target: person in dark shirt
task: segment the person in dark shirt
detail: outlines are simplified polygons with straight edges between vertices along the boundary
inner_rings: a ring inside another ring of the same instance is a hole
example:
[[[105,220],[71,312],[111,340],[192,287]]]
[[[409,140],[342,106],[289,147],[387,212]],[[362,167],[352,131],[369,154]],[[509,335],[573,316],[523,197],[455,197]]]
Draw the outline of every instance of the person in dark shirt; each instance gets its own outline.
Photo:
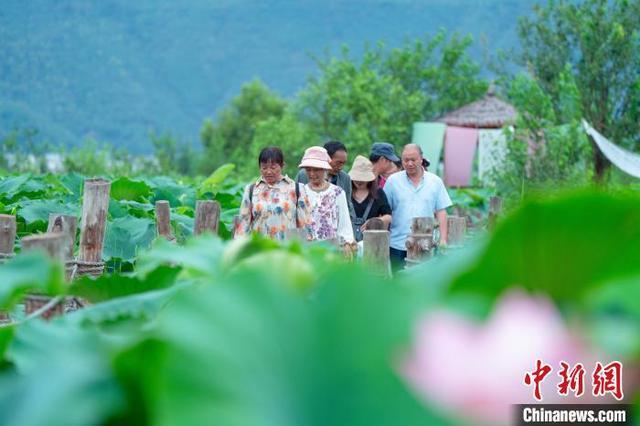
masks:
[[[352,184],[352,202],[354,209],[354,215],[352,219],[356,241],[361,241],[363,237],[362,231],[367,228],[367,221],[372,218],[378,218],[382,220],[387,229],[392,219],[391,210],[384,191],[377,186],[376,177],[373,171],[373,165],[366,157],[358,155],[355,159],[349,174]]]

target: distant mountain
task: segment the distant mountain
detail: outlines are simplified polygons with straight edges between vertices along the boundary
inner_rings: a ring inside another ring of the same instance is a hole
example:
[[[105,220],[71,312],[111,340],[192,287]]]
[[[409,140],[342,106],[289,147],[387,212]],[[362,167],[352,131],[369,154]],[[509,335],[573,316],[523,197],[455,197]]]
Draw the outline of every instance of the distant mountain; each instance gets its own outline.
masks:
[[[327,49],[334,52],[342,44],[347,44],[357,53],[366,42],[382,40],[393,46],[403,41],[432,34],[440,27],[475,35],[474,56],[481,57],[480,38],[484,39],[489,50],[510,47],[516,43],[515,28],[517,17],[530,13],[534,0],[275,0],[184,0],[179,2],[164,0],[3,0],[0,9],[0,138],[14,127],[39,129],[41,137],[57,143],[74,144],[91,137],[141,152],[150,150],[149,131],[169,131],[183,140],[196,141],[201,123],[238,92],[242,83],[257,77],[285,96],[295,95],[315,68],[308,54],[320,54]]]

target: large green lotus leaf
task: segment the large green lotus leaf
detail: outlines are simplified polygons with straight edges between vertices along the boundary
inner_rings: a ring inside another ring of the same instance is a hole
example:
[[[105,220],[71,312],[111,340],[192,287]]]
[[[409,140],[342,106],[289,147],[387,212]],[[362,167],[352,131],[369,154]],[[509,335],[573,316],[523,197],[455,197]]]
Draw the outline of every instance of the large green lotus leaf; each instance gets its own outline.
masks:
[[[21,174],[23,175],[11,176],[0,181],[0,198],[7,203],[22,198],[30,198],[43,195],[45,193],[46,187],[41,181],[31,177],[29,174]]]
[[[8,262],[0,266],[0,310],[10,310],[28,291],[51,295],[63,294],[66,290],[66,286],[64,282],[64,275],[63,266],[50,260],[47,256],[39,252],[31,252],[20,254]]]
[[[129,276],[116,274],[108,275],[103,275],[97,278],[83,277],[75,281],[69,290],[69,294],[82,297],[94,303],[159,289],[167,288],[174,284],[180,268],[163,265],[154,270],[142,277],[134,275]]]
[[[216,169],[208,178],[204,180],[198,188],[198,195],[201,196],[206,193],[217,193],[221,188],[226,179],[229,177],[235,168],[235,164],[224,164]]]
[[[582,307],[584,322],[591,334],[591,338],[597,343],[598,347],[605,349],[611,354],[628,359],[640,359],[640,275],[612,282],[592,290],[585,295],[584,302]]]
[[[127,216],[129,213],[126,207],[120,202],[111,198],[109,201],[108,213],[110,217],[114,219],[117,218],[121,218]]]
[[[122,409],[124,402],[123,395],[111,371],[108,354],[113,351],[119,342],[102,338],[95,330],[72,327],[68,323],[46,322],[39,320],[31,320],[19,326],[6,356],[15,366],[15,371],[9,370],[0,376],[0,425],[71,425],[102,424],[114,413]]]
[[[135,201],[118,201],[121,205],[127,212],[129,214],[136,217],[153,218],[155,209],[154,205],[147,203],[143,203]]]
[[[4,355],[10,344],[13,339],[15,333],[16,327],[13,325],[7,326],[0,327],[0,371],[2,370],[2,366],[4,358]]]
[[[586,291],[610,281],[640,275],[640,262],[637,257],[640,252],[640,200],[636,197],[615,197],[602,193],[581,193],[562,196],[553,200],[528,202],[499,225],[482,253],[466,267],[450,272],[453,292],[469,292],[495,297],[510,286],[521,286],[533,291],[547,293],[557,301],[568,302],[579,300]]]
[[[73,194],[76,200],[79,200],[81,196],[84,183],[84,177],[78,174],[74,173],[68,173],[58,178],[59,180],[64,187],[72,194]]]
[[[195,206],[196,190],[192,186],[181,184],[168,177],[162,176],[149,179],[146,182],[151,186],[153,193],[152,202],[155,203],[156,201],[165,200],[169,202],[171,207],[175,207],[183,205]]]
[[[152,290],[137,294],[133,294],[102,302],[81,309],[65,316],[64,321],[73,323],[103,325],[130,324],[134,324],[134,330],[129,330],[136,334],[140,333],[139,327],[150,320],[154,320],[162,309],[170,302],[173,297],[185,288],[188,288],[191,284],[187,282],[183,281],[169,288],[158,290]]]
[[[63,203],[55,199],[34,199],[32,200],[24,200],[15,204],[17,216],[22,217],[27,225],[31,224],[38,221],[48,223],[50,213],[70,215],[78,215],[80,209],[79,205],[72,203]]]
[[[130,179],[126,177],[120,177],[111,183],[110,197],[116,200],[126,200],[144,202],[152,195],[152,190],[150,186],[143,181]]]
[[[361,424],[396,425],[400,418],[403,425],[447,424],[419,403],[401,381],[396,371],[399,349],[408,345],[411,323],[418,309],[411,292],[406,288],[374,278],[357,267],[334,268],[310,300],[286,290],[279,282],[278,273],[234,276],[233,282],[220,281],[213,285],[194,288],[179,295],[160,315],[156,337],[119,356],[115,364],[119,377],[126,377],[129,397],[137,402],[133,417],[139,417],[142,406],[151,423],[161,425],[179,424],[276,425],[322,424],[327,425]]]
[[[103,259],[107,260],[113,258],[117,258],[127,262],[133,262],[140,251],[146,250],[154,239],[156,234],[154,221],[144,218],[138,218],[131,216],[124,216],[116,219],[108,223],[103,252]]]
[[[173,212],[171,214],[171,221],[174,227],[176,233],[176,237],[180,239],[184,239],[193,235],[193,230],[195,221],[196,220],[192,217],[177,213]]]
[[[177,245],[169,242],[163,239],[156,240],[152,249],[141,254],[136,265],[136,270],[138,275],[143,276],[152,272],[161,265],[180,265],[183,269],[182,277],[203,277],[209,279],[219,276],[220,272],[221,257],[225,247],[222,241],[214,236],[205,235],[195,238],[188,239],[184,245]]]

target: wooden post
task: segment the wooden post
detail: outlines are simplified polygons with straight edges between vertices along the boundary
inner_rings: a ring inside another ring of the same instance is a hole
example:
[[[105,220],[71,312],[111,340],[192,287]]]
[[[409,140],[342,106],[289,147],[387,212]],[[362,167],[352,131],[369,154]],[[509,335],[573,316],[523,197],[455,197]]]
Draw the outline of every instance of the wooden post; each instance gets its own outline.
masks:
[[[421,262],[425,259],[431,256],[434,245],[433,238],[435,222],[434,218],[430,217],[416,217],[412,219],[411,232],[406,241],[407,253],[406,261],[407,267]]]
[[[366,223],[366,230],[387,230],[387,227],[384,222],[379,218],[370,218]]]
[[[448,230],[448,242],[449,246],[460,246],[464,245],[464,241],[466,232],[467,225],[467,221],[465,217],[450,216],[447,218]]]
[[[196,201],[196,207],[194,233],[196,235],[200,235],[207,232],[217,235],[220,215],[220,204],[216,201],[205,200],[203,201]]]
[[[175,241],[176,239],[173,235],[171,227],[170,218],[170,205],[168,201],[161,200],[163,201],[157,201],[155,207],[156,226],[157,232],[157,236],[164,238],[169,241]]]
[[[12,215],[0,214],[0,253],[10,255],[12,255],[14,249],[16,234],[16,217]]]
[[[63,233],[66,237],[67,241],[66,245],[67,249],[65,253],[65,260],[72,260],[74,256],[75,243],[77,231],[77,217],[69,215],[50,214],[47,232],[49,233],[56,232]]]
[[[64,262],[66,254],[68,250],[67,245],[67,238],[65,234],[60,232],[50,232],[52,233],[38,234],[24,237],[21,241],[22,251],[25,252],[37,250],[44,251],[50,258]]]
[[[13,257],[16,234],[16,217],[12,215],[0,214],[0,263],[3,263],[7,259]],[[7,312],[0,311],[0,323],[6,323],[11,321],[11,320]]]
[[[106,225],[106,221],[109,204],[110,182],[102,179],[87,179],[84,184],[84,189],[81,226],[80,248],[78,260],[84,262],[101,262]]]
[[[502,198],[497,196],[491,196],[490,199],[489,211],[488,220],[488,229],[492,229],[494,228],[498,218],[500,216],[502,209]]]
[[[363,233],[363,261],[378,273],[386,277],[391,276],[390,259],[390,232],[386,230],[365,230]]]
[[[22,249],[25,252],[38,250],[43,251],[51,258],[62,263],[68,250],[67,235],[60,232],[48,233],[24,237],[21,241]],[[25,300],[25,314],[29,315],[48,304],[51,300],[49,296],[35,295],[28,295]],[[54,304],[53,306],[41,314],[46,319],[56,315],[62,315],[64,312],[64,299],[61,299],[59,303]]]

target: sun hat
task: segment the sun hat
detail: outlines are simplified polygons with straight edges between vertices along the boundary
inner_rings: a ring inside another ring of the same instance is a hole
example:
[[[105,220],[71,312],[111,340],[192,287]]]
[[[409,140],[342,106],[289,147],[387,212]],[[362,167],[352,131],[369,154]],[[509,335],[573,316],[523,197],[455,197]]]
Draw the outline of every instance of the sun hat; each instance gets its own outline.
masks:
[[[389,143],[385,142],[377,142],[372,145],[371,156],[380,156],[384,157],[393,162],[397,162],[401,159],[395,154],[395,150],[393,145]]]
[[[349,173],[351,180],[354,181],[369,182],[375,180],[375,175],[373,172],[373,166],[371,162],[365,157],[359,154],[354,160],[352,167]]]
[[[330,158],[325,148],[318,146],[313,146],[306,149],[303,157],[301,162],[298,167],[303,168],[307,167],[323,169],[327,170],[331,170],[331,167],[329,163]]]

